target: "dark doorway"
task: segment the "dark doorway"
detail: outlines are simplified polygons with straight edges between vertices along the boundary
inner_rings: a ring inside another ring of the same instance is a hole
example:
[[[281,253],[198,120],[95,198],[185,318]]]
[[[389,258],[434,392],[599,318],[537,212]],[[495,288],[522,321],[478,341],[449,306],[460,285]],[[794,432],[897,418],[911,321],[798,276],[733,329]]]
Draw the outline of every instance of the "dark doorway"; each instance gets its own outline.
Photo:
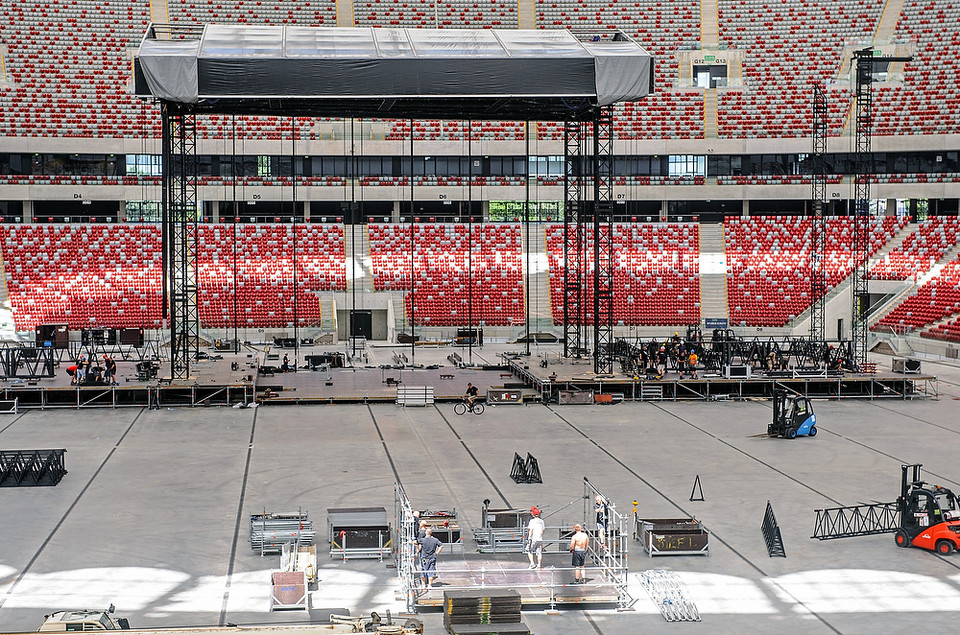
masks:
[[[351,312],[351,337],[363,337],[368,340],[372,339],[372,310],[356,310]]]

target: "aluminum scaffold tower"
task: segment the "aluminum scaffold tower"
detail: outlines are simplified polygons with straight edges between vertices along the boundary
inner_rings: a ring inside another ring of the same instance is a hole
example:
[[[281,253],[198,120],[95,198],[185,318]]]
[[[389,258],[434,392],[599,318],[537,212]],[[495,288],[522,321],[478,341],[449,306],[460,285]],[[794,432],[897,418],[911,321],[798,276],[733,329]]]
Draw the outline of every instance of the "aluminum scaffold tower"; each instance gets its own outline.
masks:
[[[164,293],[164,304],[169,316],[172,379],[190,379],[190,360],[196,360],[199,352],[199,326],[197,268],[197,179],[198,169],[196,151],[196,114],[175,112],[167,103],[162,106],[162,143],[163,161],[162,184],[162,202]]]
[[[813,149],[811,157],[812,163],[811,231],[810,277],[811,308],[810,323],[810,339],[815,342],[825,341],[825,321],[826,283],[824,267],[826,255],[826,225],[825,210],[827,203],[827,172],[825,159],[828,131],[828,110],[826,96],[821,86],[818,82],[814,87],[813,110]]]

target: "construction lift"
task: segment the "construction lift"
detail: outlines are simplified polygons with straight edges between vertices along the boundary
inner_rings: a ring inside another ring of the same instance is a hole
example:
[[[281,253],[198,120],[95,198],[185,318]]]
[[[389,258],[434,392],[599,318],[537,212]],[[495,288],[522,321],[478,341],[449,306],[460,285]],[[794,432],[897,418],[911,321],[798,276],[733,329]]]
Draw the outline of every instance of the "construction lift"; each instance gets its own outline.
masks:
[[[941,486],[928,484],[921,479],[921,464],[902,465],[901,494],[894,503],[880,503],[816,510],[817,516],[813,537],[821,540],[888,533],[894,533],[896,546],[903,547],[912,546],[937,552],[941,555],[948,555],[960,548],[960,499],[950,490]]]
[[[789,394],[783,390],[777,390],[774,394],[774,404],[772,422],[768,425],[767,434],[771,436],[793,439],[799,436],[816,436],[818,431],[816,427],[816,417],[809,399],[801,395]]]

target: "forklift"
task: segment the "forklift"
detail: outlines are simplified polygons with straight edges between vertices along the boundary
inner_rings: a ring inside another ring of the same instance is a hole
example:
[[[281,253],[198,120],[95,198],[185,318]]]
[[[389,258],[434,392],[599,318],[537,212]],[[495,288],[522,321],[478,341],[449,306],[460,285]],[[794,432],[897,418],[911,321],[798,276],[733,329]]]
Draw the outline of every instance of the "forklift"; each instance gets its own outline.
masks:
[[[775,390],[774,398],[773,418],[767,429],[767,436],[793,439],[799,436],[816,436],[818,431],[816,427],[816,417],[809,399],[801,395],[789,394],[783,390]]]
[[[941,555],[948,555],[960,548],[960,499],[949,489],[936,485],[931,485],[921,480],[921,464],[902,465],[901,496],[896,500],[901,524],[895,533],[895,541],[898,547],[913,546],[934,551]],[[908,474],[912,470],[912,478],[908,480]]]

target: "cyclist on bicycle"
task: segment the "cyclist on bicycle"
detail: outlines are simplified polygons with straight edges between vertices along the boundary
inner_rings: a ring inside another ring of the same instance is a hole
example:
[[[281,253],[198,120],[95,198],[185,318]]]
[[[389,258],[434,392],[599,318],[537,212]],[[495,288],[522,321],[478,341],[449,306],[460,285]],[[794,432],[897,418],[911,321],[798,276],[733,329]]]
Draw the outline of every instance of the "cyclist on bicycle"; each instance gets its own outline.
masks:
[[[465,400],[472,409],[474,402],[477,398],[478,394],[478,388],[471,383],[468,384],[464,397]]]

